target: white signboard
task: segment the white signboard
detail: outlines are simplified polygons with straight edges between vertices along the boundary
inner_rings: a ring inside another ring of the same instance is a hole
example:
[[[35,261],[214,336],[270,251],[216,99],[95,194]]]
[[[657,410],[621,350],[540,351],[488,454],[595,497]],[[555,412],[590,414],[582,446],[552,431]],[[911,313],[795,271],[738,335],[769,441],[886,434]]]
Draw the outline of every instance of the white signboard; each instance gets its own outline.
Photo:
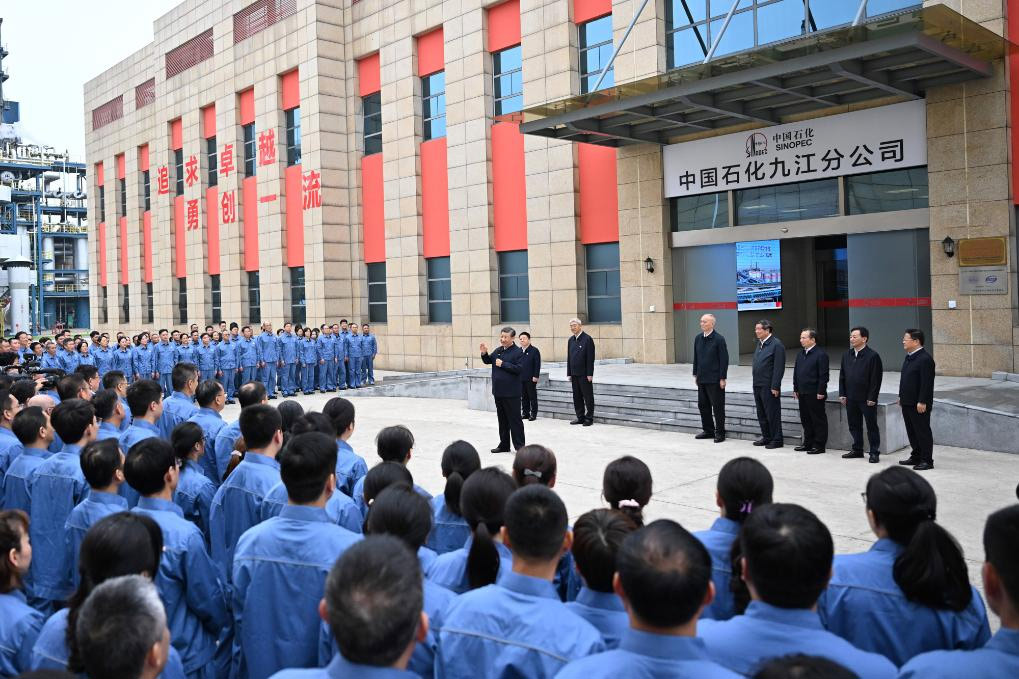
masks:
[[[666,146],[663,157],[666,198],[677,197],[921,166],[927,164],[926,107],[924,99],[893,105]]]
[[[1008,294],[1008,272],[1006,266],[993,266],[989,267],[981,267],[959,268],[959,294],[973,295],[988,294]]]

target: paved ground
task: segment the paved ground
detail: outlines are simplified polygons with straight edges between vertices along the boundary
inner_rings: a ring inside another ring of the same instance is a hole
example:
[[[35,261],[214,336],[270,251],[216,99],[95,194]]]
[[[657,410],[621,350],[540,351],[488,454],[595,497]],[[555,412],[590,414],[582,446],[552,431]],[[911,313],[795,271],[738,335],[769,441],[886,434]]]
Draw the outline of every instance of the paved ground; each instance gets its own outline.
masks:
[[[589,428],[571,426],[563,420],[541,419],[525,423],[528,441],[548,445],[557,455],[559,467],[557,489],[566,503],[572,520],[589,509],[604,506],[600,493],[602,473],[607,462],[628,453],[639,457],[650,466],[655,481],[654,496],[645,513],[649,519],[672,518],[691,530],[707,528],[717,515],[714,499],[717,471],[726,460],[744,454],[764,460],[775,478],[775,500],[803,504],[817,514],[833,532],[837,552],[865,551],[874,539],[868,527],[861,497],[867,478],[887,464],[894,464],[898,457],[883,460],[881,465],[870,465],[864,460],[843,461],[836,453],[809,457],[791,448],[765,452],[746,441],[731,440],[721,444],[695,440],[691,435],[599,424]],[[380,428],[394,423],[409,426],[417,441],[410,467],[416,482],[434,494],[441,493],[444,485],[440,470],[441,452],[450,441],[463,437],[481,452],[483,466],[498,465],[508,470],[513,458],[487,452],[498,442],[495,413],[469,410],[462,401],[404,398],[369,398],[352,395],[357,408],[356,430],[351,443],[372,467],[378,460],[374,453],[374,437]],[[990,512],[1016,501],[1015,491],[1019,476],[1019,456],[965,449],[936,446],[936,469],[925,475],[939,493],[938,520],[960,540],[968,562],[971,579],[979,589],[983,521]],[[332,394],[297,398],[307,409],[318,410]],[[238,406],[230,406],[224,416],[228,421],[237,418]]]

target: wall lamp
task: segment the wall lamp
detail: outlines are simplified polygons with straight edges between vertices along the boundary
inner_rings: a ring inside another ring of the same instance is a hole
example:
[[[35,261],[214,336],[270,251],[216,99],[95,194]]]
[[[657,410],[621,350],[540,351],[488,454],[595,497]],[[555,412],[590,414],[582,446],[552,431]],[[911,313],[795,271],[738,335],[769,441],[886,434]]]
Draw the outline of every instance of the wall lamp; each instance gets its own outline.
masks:
[[[942,247],[945,254],[948,258],[954,257],[956,248],[956,243],[950,236],[946,236],[942,243]]]
[[[644,265],[646,270],[649,274],[653,274],[655,270],[654,262],[650,256],[644,260]]]

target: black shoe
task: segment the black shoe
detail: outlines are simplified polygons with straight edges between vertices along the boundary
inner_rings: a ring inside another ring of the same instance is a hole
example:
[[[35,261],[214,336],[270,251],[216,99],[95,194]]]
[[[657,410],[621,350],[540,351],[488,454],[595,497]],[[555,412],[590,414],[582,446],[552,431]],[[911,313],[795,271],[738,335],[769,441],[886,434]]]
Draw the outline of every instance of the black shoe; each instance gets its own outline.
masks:
[[[812,455],[824,454],[826,452],[824,448],[814,448],[814,449],[807,451],[806,450],[807,454]]]
[[[714,443],[719,443],[724,442],[726,438],[724,434],[720,434],[722,435],[717,435],[713,438]]]
[[[576,419],[572,421],[569,423],[572,425],[580,425],[584,424],[584,420],[580,419]]]
[[[534,421],[538,418],[536,416],[532,416],[527,418],[530,421]]]
[[[504,450],[498,447],[491,449],[492,454],[493,453],[508,453],[511,451],[507,450]]]
[[[802,452],[809,451],[814,449],[814,445],[801,445],[794,448],[794,451],[798,452]]]
[[[768,443],[765,439],[761,438],[762,439],[755,440],[753,443],[754,446],[764,446]]]
[[[922,461],[911,468],[915,471],[925,471],[930,470],[934,468],[933,462]]]
[[[905,459],[899,461],[898,464],[906,466],[915,466],[923,462],[918,458],[911,456],[909,458]]]
[[[227,399],[225,402],[225,404],[229,405],[234,404],[237,402],[233,399]]]
[[[851,451],[840,456],[844,459],[854,459],[863,458],[864,456],[863,451]]]
[[[763,447],[769,450],[781,448],[785,445],[781,442],[770,442]]]
[[[583,426],[587,427],[593,425],[593,420],[587,420],[583,422]]]
[[[715,434],[702,431],[696,435],[695,434],[695,439],[705,439],[714,438]]]
[[[879,454],[877,453],[870,453],[869,455],[868,462],[871,463],[879,463]]]

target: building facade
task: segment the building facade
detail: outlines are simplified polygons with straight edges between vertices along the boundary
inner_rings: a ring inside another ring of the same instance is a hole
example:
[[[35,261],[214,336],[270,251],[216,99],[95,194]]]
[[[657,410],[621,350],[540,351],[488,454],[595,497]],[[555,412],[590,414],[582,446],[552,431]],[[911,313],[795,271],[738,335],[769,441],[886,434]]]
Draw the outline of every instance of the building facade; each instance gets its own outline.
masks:
[[[686,361],[699,314],[714,312],[738,362],[752,352],[753,321],[769,317],[789,346],[803,326],[817,327],[823,343],[841,348],[851,325],[868,325],[874,345],[896,366],[904,327],[924,328],[942,373],[972,375],[1019,369],[1011,135],[1011,75],[1006,38],[1019,25],[1019,3],[996,0],[834,2],[789,0],[279,0],[187,1],[155,23],[155,41],[84,86],[91,203],[92,317],[99,327],[142,329],[219,321],[371,322],[380,342],[379,366],[399,370],[436,370],[478,365],[477,346],[506,325],[529,331],[548,359],[563,359],[572,316],[582,317],[602,356],[656,363]]]

